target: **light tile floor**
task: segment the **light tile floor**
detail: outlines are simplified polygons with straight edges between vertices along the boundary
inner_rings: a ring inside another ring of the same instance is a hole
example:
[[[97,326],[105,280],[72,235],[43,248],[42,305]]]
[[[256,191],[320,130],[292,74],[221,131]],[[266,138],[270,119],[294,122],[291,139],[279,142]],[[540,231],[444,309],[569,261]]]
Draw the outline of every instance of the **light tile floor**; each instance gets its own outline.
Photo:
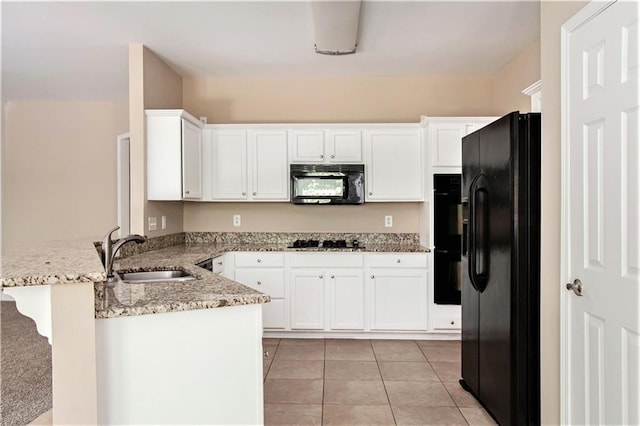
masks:
[[[346,339],[278,339],[265,338],[262,345],[268,354],[264,360],[264,379],[265,425],[445,425],[467,425],[496,424],[474,398],[460,387],[460,342],[440,341],[356,340]]]

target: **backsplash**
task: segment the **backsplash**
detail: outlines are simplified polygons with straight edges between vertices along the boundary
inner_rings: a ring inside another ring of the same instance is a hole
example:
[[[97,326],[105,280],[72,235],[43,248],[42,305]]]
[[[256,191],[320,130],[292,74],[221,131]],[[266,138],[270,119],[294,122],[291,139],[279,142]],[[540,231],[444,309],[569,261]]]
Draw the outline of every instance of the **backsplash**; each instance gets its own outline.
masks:
[[[344,240],[348,241],[357,240],[363,245],[394,244],[419,244],[419,233],[279,233],[257,232],[187,232],[185,235],[185,243],[206,243],[237,244],[241,243],[248,244],[289,244],[296,240]]]

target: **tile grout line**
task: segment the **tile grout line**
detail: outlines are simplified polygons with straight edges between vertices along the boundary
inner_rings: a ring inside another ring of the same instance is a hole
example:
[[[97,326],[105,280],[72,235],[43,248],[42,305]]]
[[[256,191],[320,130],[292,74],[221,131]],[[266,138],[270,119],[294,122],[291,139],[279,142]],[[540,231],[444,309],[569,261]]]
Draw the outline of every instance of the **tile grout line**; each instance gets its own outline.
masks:
[[[422,346],[418,344],[418,346],[420,350],[427,362],[434,372],[439,381],[445,389],[445,390],[454,403],[456,408],[460,414],[467,425],[471,425],[470,424],[460,409],[457,402],[456,401],[451,393],[447,388],[444,381],[442,380],[440,376],[432,365],[431,362],[425,353]],[[417,345],[417,340],[416,343]]]
[[[322,385],[322,389],[321,412],[321,419],[320,425],[324,425],[324,404],[325,392],[326,386],[325,388],[326,376],[326,339],[323,338],[323,364]]]
[[[376,362],[376,365],[378,369],[385,393],[392,416],[395,425],[397,425],[397,421],[396,420],[394,411],[392,407],[386,386],[385,382],[379,363],[375,350],[373,346],[372,340],[370,338],[369,342]]]

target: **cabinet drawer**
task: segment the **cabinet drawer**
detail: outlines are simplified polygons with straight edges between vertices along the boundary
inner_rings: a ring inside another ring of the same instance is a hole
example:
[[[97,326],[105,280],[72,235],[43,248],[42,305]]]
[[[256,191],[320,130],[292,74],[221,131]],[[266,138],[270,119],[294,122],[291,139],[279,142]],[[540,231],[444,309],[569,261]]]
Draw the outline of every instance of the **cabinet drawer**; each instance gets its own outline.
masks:
[[[251,252],[235,253],[235,267],[254,267],[258,268],[271,267],[284,267],[284,253]]]
[[[294,268],[301,267],[333,267],[337,268],[350,267],[363,267],[364,262],[362,253],[316,253],[299,253],[289,254],[290,266]]]
[[[236,269],[235,274],[235,281],[239,282],[245,285],[261,292],[269,295],[273,298],[280,298],[284,297],[284,290],[285,276],[284,269]]]
[[[375,268],[427,268],[427,253],[400,253],[398,254],[368,254],[369,266]]]
[[[433,329],[461,329],[461,320],[460,316],[440,316],[435,318],[434,319]]]

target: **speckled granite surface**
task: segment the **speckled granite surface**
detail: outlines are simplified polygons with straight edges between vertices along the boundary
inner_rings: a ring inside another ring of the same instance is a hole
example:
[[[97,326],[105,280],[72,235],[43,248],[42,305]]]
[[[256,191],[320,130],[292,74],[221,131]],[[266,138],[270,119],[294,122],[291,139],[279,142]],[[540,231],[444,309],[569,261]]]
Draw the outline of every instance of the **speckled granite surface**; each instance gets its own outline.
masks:
[[[214,256],[228,252],[255,251],[308,251],[415,252],[429,252],[426,248],[419,245],[412,237],[400,240],[412,243],[399,244],[395,241],[385,244],[376,243],[390,240],[372,238],[365,240],[366,247],[359,249],[290,249],[286,247],[292,241],[282,242],[282,234],[269,234],[277,242],[271,243],[265,242],[265,233],[249,241],[256,241],[261,243],[241,243],[246,236],[224,236],[225,243],[211,243],[175,244],[185,234],[176,234],[177,236],[164,240],[172,246],[133,255],[117,260],[114,265],[114,271],[129,272],[140,270],[183,270],[195,276],[197,280],[182,282],[162,282],[129,284],[122,282],[106,283],[106,274],[93,244],[88,241],[49,243],[26,249],[15,250],[2,256],[2,270],[0,276],[0,285],[6,286],[43,285],[70,282],[94,282],[96,318],[107,318],[220,307],[270,302],[270,296],[194,265]],[[332,235],[344,237],[348,234],[288,234],[286,236],[297,235],[301,238],[328,238]],[[402,235],[398,234],[376,234],[381,235]]]
[[[93,245],[89,240],[41,243],[27,248],[19,248],[4,252],[0,260],[1,267],[0,274],[0,286],[5,287],[54,284],[104,281],[106,277],[102,263]]]
[[[343,240],[350,241],[357,240],[363,245],[394,245],[398,244],[419,245],[419,235],[415,233],[281,233],[251,232],[186,232],[184,240],[185,243],[212,243],[235,244],[243,243],[246,244],[282,244],[286,246],[296,240]]]

